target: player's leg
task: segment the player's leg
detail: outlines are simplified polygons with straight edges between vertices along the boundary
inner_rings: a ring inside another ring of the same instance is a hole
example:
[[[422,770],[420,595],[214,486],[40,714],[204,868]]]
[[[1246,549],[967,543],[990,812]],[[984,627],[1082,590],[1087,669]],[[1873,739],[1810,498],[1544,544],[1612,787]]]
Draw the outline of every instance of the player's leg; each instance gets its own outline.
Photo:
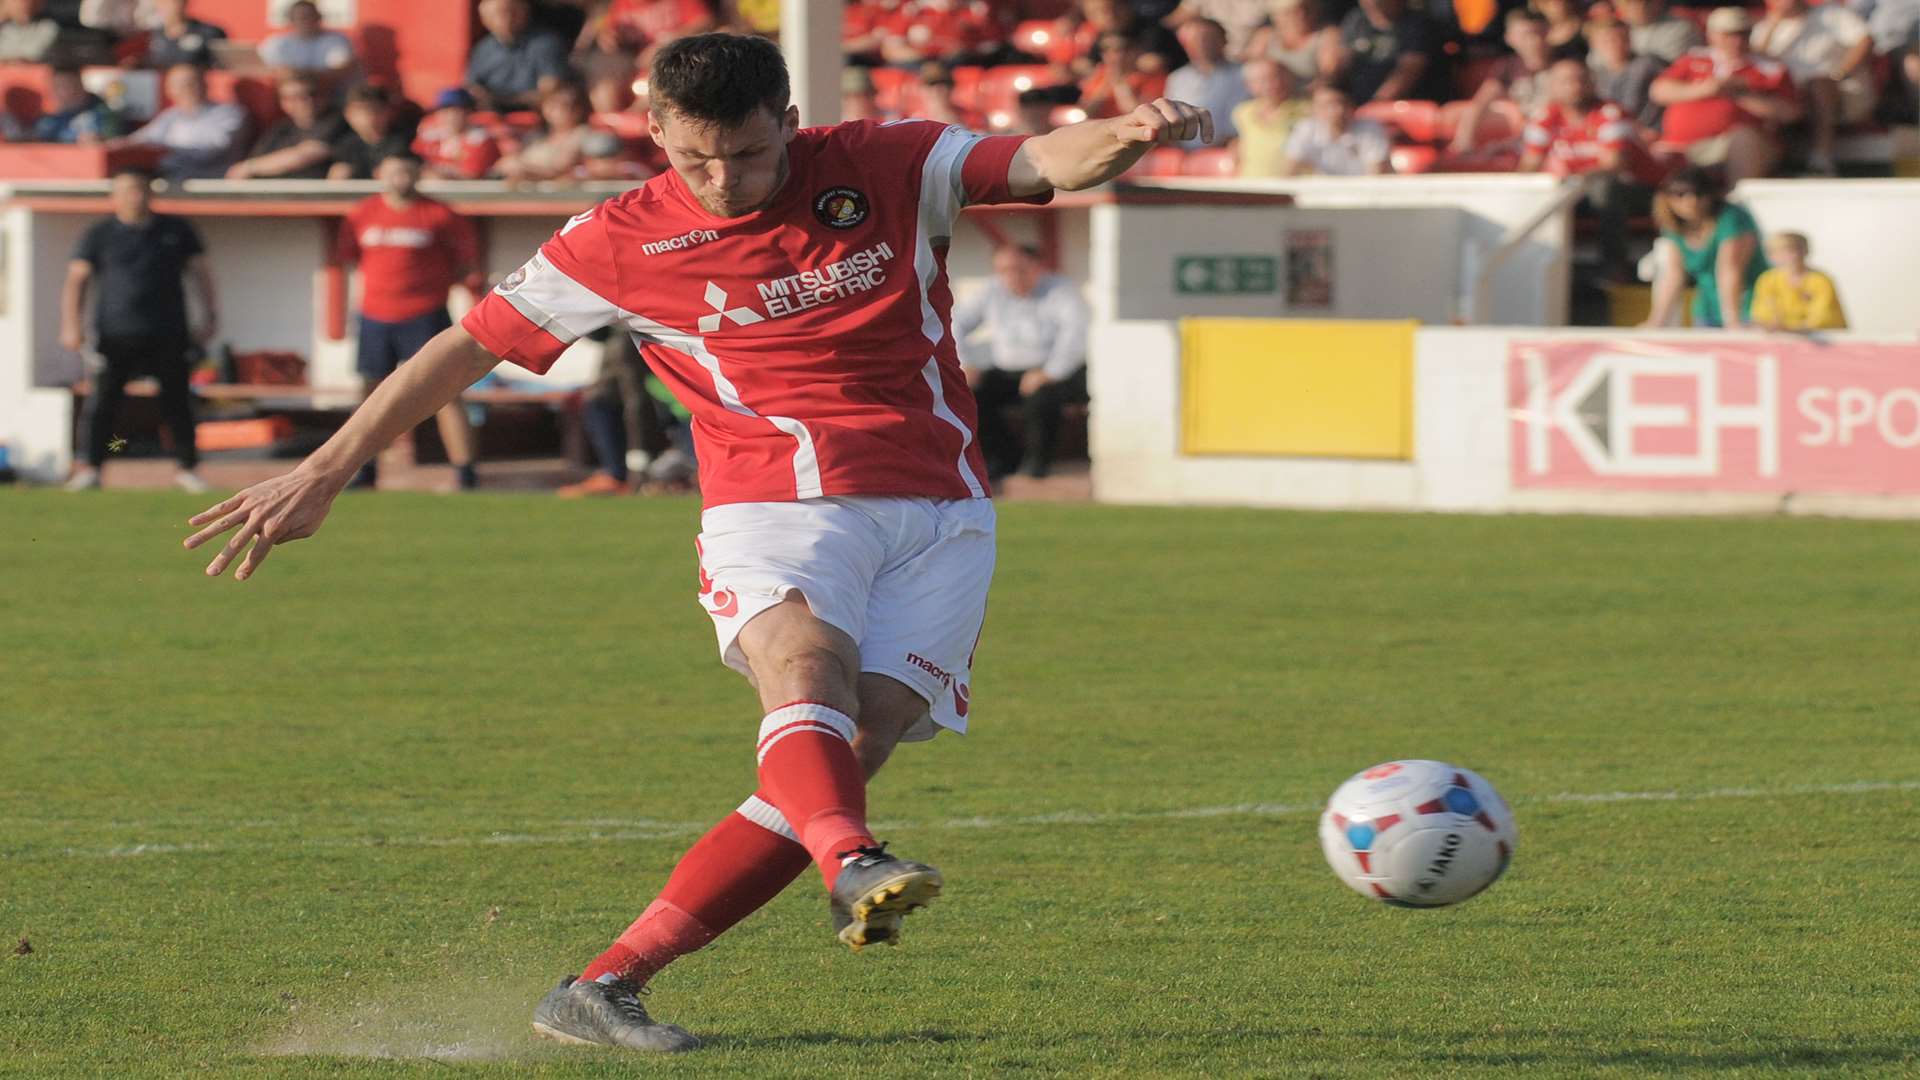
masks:
[[[100,473],[107,456],[113,435],[112,430],[125,396],[125,386],[130,374],[130,360],[111,341],[100,341],[98,347],[104,363],[93,375],[91,392],[84,408],[82,425],[85,430],[86,468],[75,475],[68,485],[71,490],[81,490],[100,485]]]
[[[195,473],[198,461],[192,393],[190,387],[190,371],[186,358],[186,342],[168,345],[155,358],[155,372],[163,415],[173,442],[179,474],[178,484],[188,490],[198,492],[206,489]]]
[[[1021,441],[1007,421],[1004,410],[1020,401],[1019,389],[1020,373],[991,368],[981,371],[974,393],[976,401],[978,431],[982,453],[991,478],[996,480],[1014,471],[1018,465],[1021,455]]]
[[[749,621],[736,638],[765,711],[756,749],[761,790],[789,821],[831,890],[843,863],[853,852],[877,846],[866,824],[866,776],[852,747],[857,732],[859,649],[852,635],[815,615],[804,594],[796,590]]]
[[[393,372],[401,358],[396,353],[394,325],[369,318],[363,314],[360,318],[356,355],[356,369],[362,378],[362,400],[371,395],[385,378]],[[355,489],[376,489],[378,480],[378,451],[357,472],[349,487]]]
[[[1049,474],[1065,408],[1069,404],[1083,403],[1087,400],[1086,371],[1084,365],[1071,376],[1048,384],[1022,398],[1022,407],[1025,436],[1025,451],[1022,462],[1022,471],[1036,479]]]

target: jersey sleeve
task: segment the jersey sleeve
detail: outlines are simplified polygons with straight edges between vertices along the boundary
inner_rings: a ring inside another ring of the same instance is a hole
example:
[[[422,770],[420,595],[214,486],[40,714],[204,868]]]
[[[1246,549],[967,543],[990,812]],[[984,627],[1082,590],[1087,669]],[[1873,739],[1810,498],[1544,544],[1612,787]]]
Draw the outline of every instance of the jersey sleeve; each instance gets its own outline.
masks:
[[[616,262],[604,221],[605,206],[570,220],[526,263],[502,280],[462,320],[462,325],[487,351],[537,374],[546,372],[572,342],[618,320],[622,313],[613,297],[619,295]]]

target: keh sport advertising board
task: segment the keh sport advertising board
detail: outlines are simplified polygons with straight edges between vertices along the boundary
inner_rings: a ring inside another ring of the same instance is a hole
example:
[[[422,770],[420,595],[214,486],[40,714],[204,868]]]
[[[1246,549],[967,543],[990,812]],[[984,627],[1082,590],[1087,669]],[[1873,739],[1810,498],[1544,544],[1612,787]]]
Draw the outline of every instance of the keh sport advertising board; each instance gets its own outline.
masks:
[[[1509,348],[1507,381],[1512,483],[1516,489],[1558,488],[1657,491],[1817,492],[1871,494],[1920,494],[1920,346],[1838,343],[1784,337],[1777,340],[1677,340],[1517,341]]]

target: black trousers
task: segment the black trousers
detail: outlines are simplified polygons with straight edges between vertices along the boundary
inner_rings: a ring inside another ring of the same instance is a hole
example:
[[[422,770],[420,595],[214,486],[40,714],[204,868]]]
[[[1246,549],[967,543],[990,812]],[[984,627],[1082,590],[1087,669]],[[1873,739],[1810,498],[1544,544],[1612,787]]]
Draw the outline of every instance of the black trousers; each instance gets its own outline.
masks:
[[[158,380],[162,410],[181,469],[191,469],[198,464],[186,342],[110,338],[99,341],[99,350],[106,362],[96,375],[82,415],[87,462],[96,469],[105,463],[114,434],[113,427],[125,396],[126,383],[149,374]]]
[[[1021,396],[1019,387],[1024,372],[985,369],[974,394],[978,405],[981,446],[990,477],[997,479],[1020,469],[1034,476],[1045,476],[1050,469],[1065,405],[1088,402],[1085,366],[1068,378],[1050,383],[1031,395]],[[1016,402],[1020,405],[1024,440],[1007,423],[1004,410]]]

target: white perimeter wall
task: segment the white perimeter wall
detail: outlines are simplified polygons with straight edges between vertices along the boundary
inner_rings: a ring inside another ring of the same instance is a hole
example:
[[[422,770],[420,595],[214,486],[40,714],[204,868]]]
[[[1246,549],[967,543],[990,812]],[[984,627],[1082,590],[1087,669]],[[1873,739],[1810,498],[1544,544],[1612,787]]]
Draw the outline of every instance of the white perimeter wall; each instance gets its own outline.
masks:
[[[1834,275],[1852,330],[1881,334],[1912,334],[1920,325],[1920,179],[1810,181],[1752,180],[1740,185],[1735,195],[1753,212],[1764,232],[1800,231],[1812,241],[1811,264]]]
[[[1414,460],[1397,462],[1301,457],[1182,456],[1179,449],[1180,354],[1177,322],[1153,320],[1112,322],[1094,327],[1094,353],[1104,359],[1090,367],[1090,435],[1095,499],[1119,503],[1254,505],[1328,509],[1368,509],[1479,512],[1573,512],[1630,514],[1785,513],[1920,518],[1920,498],[1800,494],[1570,490],[1517,490],[1511,485],[1511,422],[1507,386],[1509,344],[1515,340],[1598,340],[1596,330],[1439,328],[1416,332],[1413,382]],[[1669,341],[1688,333],[1669,330],[1642,334],[1630,331],[1605,333],[1606,340],[1646,337]],[[1835,340],[1913,342],[1913,336],[1842,335]]]

